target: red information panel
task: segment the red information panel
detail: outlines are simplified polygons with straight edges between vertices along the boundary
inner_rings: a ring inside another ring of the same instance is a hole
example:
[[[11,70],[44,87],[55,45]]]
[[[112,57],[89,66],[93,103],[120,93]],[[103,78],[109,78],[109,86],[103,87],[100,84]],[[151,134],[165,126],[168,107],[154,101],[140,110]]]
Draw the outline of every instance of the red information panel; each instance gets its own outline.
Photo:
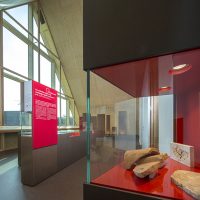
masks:
[[[35,149],[53,145],[57,144],[58,139],[57,130],[57,91],[32,80],[32,126],[33,144],[33,148]]]

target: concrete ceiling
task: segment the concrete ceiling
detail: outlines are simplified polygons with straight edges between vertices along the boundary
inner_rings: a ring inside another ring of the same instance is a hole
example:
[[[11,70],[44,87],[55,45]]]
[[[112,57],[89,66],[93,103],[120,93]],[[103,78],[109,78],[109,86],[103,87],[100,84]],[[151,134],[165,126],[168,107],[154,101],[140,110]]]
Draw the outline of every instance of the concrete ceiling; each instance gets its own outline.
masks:
[[[62,63],[64,71],[70,87],[73,96],[75,100],[76,105],[80,114],[86,112],[86,72],[83,71],[83,0],[41,0],[41,5],[47,22],[55,44],[57,51]],[[111,104],[113,99],[114,102],[127,99],[131,97],[122,92],[117,88],[106,82],[97,76],[92,74],[92,86],[91,90],[96,91],[92,99],[92,103],[96,105],[106,105]]]

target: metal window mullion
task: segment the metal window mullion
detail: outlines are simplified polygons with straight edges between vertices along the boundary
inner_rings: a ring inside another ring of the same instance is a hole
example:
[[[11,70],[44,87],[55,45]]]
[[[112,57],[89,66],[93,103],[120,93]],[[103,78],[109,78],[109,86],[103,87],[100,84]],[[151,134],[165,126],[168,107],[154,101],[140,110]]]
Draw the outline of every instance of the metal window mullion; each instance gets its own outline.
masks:
[[[86,98],[87,104],[86,103],[87,109],[86,118],[87,123],[86,138],[86,158],[87,162],[86,175],[86,183],[89,184],[91,179],[90,164],[91,164],[90,161],[90,126],[91,120],[90,115],[91,117],[90,112],[90,72],[91,71],[87,70],[87,100]]]
[[[5,67],[0,66],[0,69],[7,71],[16,75],[25,79],[32,80],[27,77],[16,72],[9,69]]]
[[[28,45],[28,77],[32,79],[34,79],[34,65],[33,61],[34,63],[33,58],[33,47],[32,45]],[[28,31],[33,34],[33,10],[31,5],[28,5]],[[33,44],[33,38],[29,33],[28,35],[28,40],[32,42]]]
[[[66,106],[66,124],[68,127],[69,123],[69,103],[68,99],[65,100]]]
[[[39,50],[39,49],[33,42],[29,41],[30,40],[19,31],[9,23],[5,20],[3,20],[3,26],[12,33],[18,38],[24,42],[28,45],[32,46],[33,49],[38,52]],[[49,56],[44,51],[40,50],[40,54],[49,61],[52,62],[52,58]]]
[[[37,7],[38,17],[38,39],[37,37],[38,43],[38,82],[42,82],[41,81],[40,78],[41,80],[41,75],[40,62],[41,64],[40,59],[40,55],[41,51],[40,46],[40,7],[38,2],[38,9]]]
[[[0,11],[3,11],[15,8],[20,6],[27,5],[29,3],[35,2],[37,0],[30,0],[27,2],[21,3],[17,3],[14,5],[5,7],[5,8],[0,9]]]
[[[3,76],[3,70],[4,69],[0,68],[0,125],[3,125],[3,118],[4,102],[4,88],[3,83],[4,85]],[[3,19],[2,12],[0,12],[0,65],[3,65]]]
[[[24,80],[17,77],[15,77],[11,75],[4,72],[3,75],[3,77],[5,77],[10,79],[14,81],[20,82],[24,82]],[[27,80],[28,80],[28,79],[27,78]]]
[[[55,57],[59,60],[59,57],[50,50],[50,49],[40,42],[40,37],[38,38],[36,37],[22,25],[14,18],[7,12],[5,11],[3,12],[10,18],[20,27],[26,32],[30,35],[31,35],[33,39],[34,39],[39,43],[41,43],[39,44],[48,50],[46,51],[48,51]],[[41,14],[38,14],[38,18],[40,15]],[[39,11],[38,13],[40,13]],[[39,27],[39,24],[38,25]]]
[[[51,87],[55,89],[55,63],[53,62],[51,62]]]

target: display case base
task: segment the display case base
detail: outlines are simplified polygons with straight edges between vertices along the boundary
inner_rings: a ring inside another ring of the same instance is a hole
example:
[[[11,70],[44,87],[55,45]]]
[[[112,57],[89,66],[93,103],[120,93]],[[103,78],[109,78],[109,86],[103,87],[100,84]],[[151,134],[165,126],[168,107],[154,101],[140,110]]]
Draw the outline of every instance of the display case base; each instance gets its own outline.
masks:
[[[119,200],[156,200],[160,199],[161,200],[169,200],[169,198],[160,198],[149,195],[142,194],[138,193],[121,190],[107,187],[105,187],[93,184],[86,184],[86,183],[82,186],[84,187],[83,196],[83,200],[112,200],[110,199]]]
[[[175,170],[186,170],[200,173],[199,165],[196,164],[196,168],[189,167],[169,158],[166,160],[166,164],[163,168],[159,169],[157,175],[153,179],[145,178],[137,178],[131,170],[127,170],[120,164],[115,166],[100,176],[92,180],[91,183],[95,185],[123,190],[130,192],[135,192],[140,194],[151,195],[159,198],[187,200],[192,200],[193,198],[181,189],[176,186],[171,180],[171,176]]]

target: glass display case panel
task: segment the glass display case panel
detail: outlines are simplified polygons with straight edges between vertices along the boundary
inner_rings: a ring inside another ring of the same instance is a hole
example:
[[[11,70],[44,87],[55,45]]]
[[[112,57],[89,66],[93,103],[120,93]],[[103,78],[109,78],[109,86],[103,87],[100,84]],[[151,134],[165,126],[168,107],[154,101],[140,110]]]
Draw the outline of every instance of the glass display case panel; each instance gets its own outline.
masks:
[[[32,113],[30,112],[21,112],[21,135],[25,136],[29,136],[32,137]]]
[[[90,171],[87,177],[91,177],[90,182],[96,184],[125,190],[151,194],[157,196],[162,197],[182,199],[193,199],[171,182],[171,176],[175,170],[181,169],[186,170],[200,172],[200,145],[197,139],[200,132],[200,77],[199,79],[200,69],[199,65],[200,59],[200,49],[168,55],[100,68],[90,71],[90,96],[86,97],[90,100],[90,113],[88,113],[90,121],[90,163],[89,161]],[[161,153],[168,153],[168,157],[163,167],[159,169],[155,177],[151,179],[147,178],[139,178],[134,174],[132,170],[126,170],[124,164],[124,155],[127,150],[135,150],[148,148],[151,147],[156,148]],[[171,158],[171,143],[174,142],[187,145],[191,145],[195,152],[194,157],[194,167],[189,167]]]

